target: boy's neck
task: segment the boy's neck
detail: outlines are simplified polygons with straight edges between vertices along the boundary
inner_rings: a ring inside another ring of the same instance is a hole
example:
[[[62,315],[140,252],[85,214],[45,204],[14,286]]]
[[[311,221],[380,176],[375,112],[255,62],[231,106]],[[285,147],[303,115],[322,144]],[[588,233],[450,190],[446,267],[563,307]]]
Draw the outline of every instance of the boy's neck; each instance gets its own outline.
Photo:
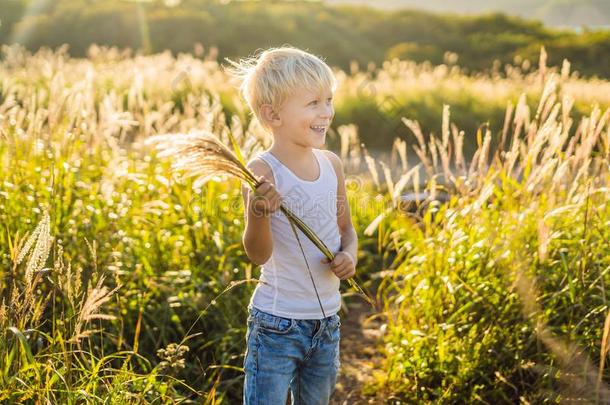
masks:
[[[288,161],[294,161],[301,162],[304,160],[308,160],[313,154],[313,148],[310,146],[304,146],[292,143],[286,142],[281,142],[277,137],[273,142],[269,150],[272,153],[277,157],[283,160]]]

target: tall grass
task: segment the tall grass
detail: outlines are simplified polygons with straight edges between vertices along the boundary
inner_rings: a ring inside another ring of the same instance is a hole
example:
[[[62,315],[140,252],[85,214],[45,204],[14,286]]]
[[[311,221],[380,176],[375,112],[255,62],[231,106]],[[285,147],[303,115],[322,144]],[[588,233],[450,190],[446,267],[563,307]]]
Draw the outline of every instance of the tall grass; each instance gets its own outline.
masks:
[[[50,268],[44,267],[51,252],[53,241],[49,228],[51,219],[45,211],[39,224],[27,238],[16,235],[8,241],[13,265],[10,271],[11,277],[3,287],[3,297],[0,307],[0,351],[2,358],[0,373],[0,400],[7,403],[95,403],[109,400],[124,403],[139,400],[169,402],[176,383],[162,374],[160,367],[153,367],[134,351],[119,351],[106,354],[95,346],[104,343],[104,322],[117,319],[114,315],[102,312],[106,303],[112,300],[119,287],[110,290],[104,283],[104,274],[96,273],[89,282],[83,284],[80,270],[74,271],[69,263],[64,263],[64,253],[61,245],[55,245],[54,262]],[[147,364],[145,375],[135,370],[136,359]]]
[[[26,274],[38,283],[31,290],[39,319],[24,326],[15,324],[16,316],[9,317],[6,324],[24,333],[34,361],[54,381],[23,379],[31,364],[15,363],[5,372],[15,377],[0,384],[2,394],[18,401],[36,391],[36,400],[56,402],[81,401],[86,392],[95,397],[91,401],[124,393],[134,400],[170,402],[207,398],[211,401],[238,401],[240,397],[246,308],[259,271],[248,261],[241,243],[243,216],[241,194],[235,182],[225,181],[200,185],[173,174],[168,162],[159,160],[142,144],[148,134],[198,130],[212,132],[227,142],[231,132],[246,157],[259,151],[270,142],[260,128],[225,114],[219,89],[196,87],[181,78],[184,70],[225,81],[215,61],[203,62],[184,56],[175,60],[167,55],[127,58],[110,50],[92,54],[89,60],[72,60],[64,53],[42,51],[35,55],[23,54],[15,48],[4,48],[7,54],[0,65],[0,223],[0,289],[8,309],[12,291],[23,291]],[[42,272],[26,270],[27,257],[17,267],[10,253],[23,234],[35,232],[45,214],[44,229],[51,237],[48,254]],[[364,227],[372,213],[365,213],[357,221]],[[358,199],[359,190],[352,190],[350,200]],[[28,334],[36,336],[34,346]],[[17,390],[20,381],[28,382]]]
[[[506,126],[494,150],[490,131],[477,134],[478,146],[469,165],[461,161],[461,135],[455,128],[449,133],[449,110],[445,112],[442,138],[432,136],[424,143],[417,122],[404,120],[420,141],[415,147],[428,175],[425,190],[433,194],[443,187],[453,194],[448,204],[432,206],[418,222],[404,216],[386,218],[396,255],[391,276],[382,287],[386,302],[387,326],[385,339],[386,369],[380,379],[393,394],[409,402],[428,403],[548,403],[578,401],[607,403],[610,399],[606,362],[609,326],[606,287],[610,262],[609,232],[610,202],[610,112],[594,108],[591,114],[575,124],[571,118],[572,98],[558,98],[558,86],[564,86],[559,75],[549,75],[536,110],[530,110],[523,99],[506,113]]]
[[[56,383],[25,379],[18,371],[29,372],[30,364],[14,363],[5,373],[14,377],[1,383],[2,394],[18,399],[37,388],[40,401],[60,402],[79,401],[84,392],[103,398],[126,394],[143,401],[172,401],[211,395],[211,400],[221,401],[228,395],[236,397],[241,376],[240,371],[245,314],[252,282],[236,287],[229,299],[217,300],[200,319],[201,312],[234,280],[255,279],[254,269],[247,261],[240,242],[243,216],[239,192],[229,183],[212,183],[202,188],[192,188],[192,183],[172,176],[169,166],[146,154],[138,139],[144,131],[184,131],[198,125],[204,130],[230,131],[243,142],[244,151],[256,146],[256,137],[244,137],[239,119],[227,123],[217,95],[189,93],[184,111],[170,101],[174,94],[168,79],[164,87],[145,87],[141,81],[123,82],[120,74],[108,74],[95,56],[89,61],[72,61],[63,54],[42,52],[36,56],[14,55],[3,61],[0,112],[0,223],[0,267],[2,295],[11,297],[8,291],[32,291],[39,320],[23,325],[14,324],[14,315],[5,324],[37,337],[28,340],[35,362],[45,371],[39,375]],[[9,251],[10,241],[33,230],[45,211],[50,215],[45,227],[54,238],[48,261],[53,263],[61,258],[68,267],[64,275],[45,263],[47,270],[41,274],[15,266]],[[35,288],[20,290],[7,280],[23,280],[26,274],[38,283]],[[101,303],[110,319],[97,319],[94,309]],[[183,368],[167,367],[178,354],[185,360]],[[133,73],[127,61],[106,64]],[[80,337],[82,349],[75,349],[76,342],[64,347],[74,337]],[[150,60],[138,63],[143,72],[149,70]],[[170,78],[181,70],[177,66],[165,77]],[[182,341],[189,351],[180,348],[170,349]],[[112,61],[111,52],[103,56]]]
[[[231,133],[247,158],[269,146],[270,139],[247,115],[217,61],[182,55],[131,56],[112,49],[92,48],[88,59],[71,59],[64,51],[30,54],[5,46],[0,68],[0,353],[0,401],[69,402],[240,402],[246,307],[258,275],[242,248],[243,214],[240,189],[229,179],[200,185],[172,173],[169,163],[156,157],[143,144],[148,134],[210,132],[227,144]],[[363,126],[337,126],[334,141],[346,164],[348,196],[360,240],[358,274],[386,305],[386,365],[379,378],[394,395],[413,402],[523,401],[558,400],[583,394],[568,391],[576,386],[606,398],[608,330],[605,288],[608,263],[608,115],[590,107],[588,117],[576,126],[575,106],[607,101],[607,82],[583,80],[565,71],[512,72],[508,75],[468,76],[457,68],[416,65],[394,61],[375,72],[338,72],[341,84],[338,105],[358,102],[358,87],[365,76],[387,93],[395,85],[396,94],[470,94],[498,106],[506,119],[505,132],[463,132],[449,121],[449,109],[429,100],[438,111],[439,137],[425,136],[426,126],[413,121],[421,114],[393,116],[410,136],[387,145],[390,157],[382,162],[359,139]],[[403,191],[430,191],[426,209],[403,214]],[[454,196],[446,206],[432,201],[443,190]],[[571,343],[585,350],[575,361],[568,356]],[[582,364],[590,364],[594,374],[580,373]],[[467,152],[468,141],[477,145],[471,157]],[[555,83],[542,90],[543,78]]]

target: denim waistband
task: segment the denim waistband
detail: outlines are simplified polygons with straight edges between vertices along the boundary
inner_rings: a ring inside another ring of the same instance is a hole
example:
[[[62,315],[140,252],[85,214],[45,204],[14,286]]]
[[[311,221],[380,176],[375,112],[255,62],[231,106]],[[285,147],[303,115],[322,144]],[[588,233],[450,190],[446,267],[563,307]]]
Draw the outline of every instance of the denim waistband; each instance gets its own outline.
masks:
[[[275,315],[265,311],[259,309],[253,306],[249,306],[248,309],[250,313],[254,316],[265,316],[281,318],[290,320],[310,322],[315,323],[317,320],[318,322],[325,321],[330,321],[334,319],[337,315],[337,314],[330,315],[325,318],[313,319],[297,319],[279,315]]]

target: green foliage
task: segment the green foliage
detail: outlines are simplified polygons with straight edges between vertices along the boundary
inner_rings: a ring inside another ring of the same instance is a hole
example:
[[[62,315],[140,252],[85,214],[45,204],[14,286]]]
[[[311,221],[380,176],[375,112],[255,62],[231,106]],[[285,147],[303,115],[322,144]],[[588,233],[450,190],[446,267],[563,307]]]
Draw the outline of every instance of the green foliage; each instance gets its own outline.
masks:
[[[472,16],[438,15],[427,12],[404,10],[392,12],[363,7],[347,6],[333,7],[320,2],[298,1],[285,2],[235,1],[224,4],[215,1],[195,0],[182,2],[178,7],[167,7],[163,1],[137,2],[54,0],[39,8],[26,0],[0,0],[0,43],[19,42],[34,50],[42,46],[56,47],[69,43],[71,55],[85,57],[90,44],[108,45],[138,49],[146,53],[168,50],[175,52],[192,52],[194,43],[202,43],[206,48],[217,47],[220,57],[238,58],[251,54],[257,49],[291,44],[325,56],[329,63],[347,70],[353,60],[365,65],[372,61],[378,65],[390,58],[405,58],[420,62],[442,63],[446,51],[458,54],[462,67],[477,71],[487,70],[496,60],[503,64],[512,62],[517,55],[534,59],[542,44],[551,51],[553,64],[560,64],[564,57],[573,61],[575,68],[587,75],[610,76],[609,64],[601,55],[607,55],[607,31],[577,33],[547,29],[541,23],[499,14]]]
[[[604,0],[491,0],[483,2],[467,0],[454,0],[450,2],[442,0],[324,0],[330,4],[344,4],[357,3],[385,9],[413,8],[446,13],[473,14],[484,13],[493,11],[530,18],[540,19],[546,24],[553,26],[564,26],[576,27],[602,25],[606,25],[610,16],[610,5]]]
[[[23,54],[12,48],[0,66],[2,73],[0,128],[0,224],[0,402],[55,402],[169,403],[202,398],[228,403],[240,402],[246,309],[259,272],[247,259],[241,241],[244,220],[240,185],[219,179],[200,188],[172,173],[168,160],[160,160],[141,144],[144,137],[160,132],[184,132],[200,126],[221,136],[230,130],[248,158],[262,147],[237,117],[225,116],[218,87],[200,87],[210,77],[221,75],[217,65],[202,65],[200,59],[177,60],[166,54],[139,60],[120,56],[113,50],[92,50],[91,60],[78,61],[60,53]],[[49,258],[41,258],[31,272],[28,257],[16,266],[15,257],[24,246],[25,234],[31,234],[48,211],[47,241],[32,250],[48,249]],[[376,250],[366,257],[359,281],[367,282],[369,272],[376,271]],[[185,63],[205,73],[190,80],[178,80]],[[369,208],[355,222],[359,233],[377,213]],[[353,203],[364,191],[349,192]],[[94,312],[87,298],[98,297]],[[91,73],[81,75],[82,61]],[[377,247],[364,239],[365,246]]]
[[[496,202],[475,213],[461,214],[457,199],[439,211],[425,232],[413,231],[404,236],[404,259],[394,276],[396,293],[390,307],[398,316],[387,337],[388,377],[394,389],[402,392],[406,400],[430,403],[497,402],[516,403],[522,397],[533,403],[554,402],[559,399],[561,372],[557,355],[550,349],[541,349],[535,321],[523,316],[522,307],[529,301],[536,301],[543,312],[536,315],[548,320],[550,330],[594,355],[599,353],[605,315],[608,309],[603,290],[607,282],[608,248],[602,241],[609,236],[604,222],[610,217],[610,206],[598,196],[589,203],[603,207],[587,221],[588,231],[584,230],[586,203],[555,217],[551,231],[555,236],[549,247],[549,258],[543,262],[537,253],[536,223],[551,210],[543,206],[525,210],[525,215],[518,215],[518,207],[504,203],[509,199],[498,193]],[[514,286],[523,271],[539,289],[539,295],[527,295]],[[520,269],[520,260],[533,260],[529,266]],[[586,234],[586,239],[576,248],[574,240]],[[513,245],[511,249],[501,250],[507,242]],[[414,227],[404,222],[403,227]]]
[[[392,247],[398,251],[392,279],[384,285],[388,316],[386,343],[387,360],[384,381],[394,394],[407,402],[428,403],[558,403],[564,401],[607,401],[608,367],[602,367],[598,375],[595,365],[604,356],[604,321],[609,312],[605,289],[609,281],[610,250],[608,245],[610,210],[608,195],[608,135],[589,130],[582,133],[582,139],[566,151],[568,136],[562,141],[554,130],[565,126],[568,121],[546,111],[529,123],[519,123],[526,115],[516,114],[515,123],[530,134],[525,140],[514,134],[511,147],[487,149],[485,140],[478,147],[474,164],[468,172],[455,167],[451,176],[431,162],[430,171],[451,180],[443,186],[455,194],[448,203],[428,210],[419,221],[400,217],[390,218],[386,225],[395,236]],[[423,148],[430,162],[436,151]],[[601,111],[595,110],[590,119],[599,120]],[[608,116],[599,122],[599,128],[606,128]],[[548,91],[541,104],[553,99]],[[426,188],[429,192],[436,187],[430,180]],[[569,113],[569,106],[564,105],[564,114]]]
[[[242,249],[243,211],[238,184],[221,179],[199,188],[171,172],[169,164],[143,147],[143,139],[155,133],[183,133],[197,127],[217,134],[228,146],[230,132],[248,159],[270,140],[242,116],[247,115],[216,62],[185,55],[175,58],[170,53],[131,57],[117,50],[92,47],[85,61],[45,50],[31,56],[17,48],[5,48],[0,69],[0,224],[0,402],[174,402],[190,400],[231,403],[240,401],[246,308],[257,274]],[[416,403],[518,402],[521,398],[536,404],[592,394],[591,378],[579,379],[582,362],[565,357],[561,342],[573,342],[597,360],[607,307],[609,217],[607,164],[609,156],[608,119],[594,104],[608,105],[608,82],[558,75],[555,68],[530,72],[524,67],[511,66],[505,78],[497,74],[468,76],[456,66],[432,66],[393,61],[374,71],[339,73],[335,146],[344,158],[352,216],[360,241],[358,281],[377,293],[386,305],[386,363],[381,379],[395,396]],[[419,170],[409,152],[409,167],[397,167],[395,147],[380,173],[362,174],[364,164],[356,128],[339,124],[357,122],[374,145],[388,150],[391,138],[385,130],[406,129],[401,117],[421,119],[439,130],[417,142],[428,178],[427,192],[443,188],[454,195],[449,204],[407,214],[398,210],[400,192],[420,187]],[[506,102],[517,104],[508,121],[506,148],[515,143],[514,155],[491,153],[500,138]],[[461,134],[451,126],[443,104],[450,103],[458,124],[478,128],[481,120],[490,120],[489,132]],[[458,153],[477,150],[472,162],[455,162]],[[576,111],[567,102],[552,110],[562,95],[575,98]],[[579,127],[570,121],[586,113],[589,125]],[[392,197],[390,190],[405,173],[411,173]],[[556,84],[541,97],[544,78]],[[566,387],[583,387],[585,394],[562,391]],[[444,152],[452,158],[447,168],[443,167]],[[607,366],[602,371],[602,384],[608,380]]]

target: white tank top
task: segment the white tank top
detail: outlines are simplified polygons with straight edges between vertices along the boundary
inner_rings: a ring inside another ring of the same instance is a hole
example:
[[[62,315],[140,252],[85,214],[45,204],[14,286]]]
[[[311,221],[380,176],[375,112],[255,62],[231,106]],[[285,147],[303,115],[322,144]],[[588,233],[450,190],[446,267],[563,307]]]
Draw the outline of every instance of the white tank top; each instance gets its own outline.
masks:
[[[263,283],[258,283],[250,301],[250,306],[277,316],[298,319],[322,319],[323,315],[302,253],[288,219],[278,210],[270,216],[273,250],[269,260],[263,264],[260,279]],[[339,252],[341,242],[340,233],[337,222],[337,177],[332,164],[322,150],[313,149],[320,171],[319,178],[311,182],[299,178],[269,151],[264,152],[258,156],[266,162],[273,172],[275,186],[282,198],[282,203],[308,225],[324,242],[333,253]],[[331,271],[329,265],[320,262],[326,256],[295,226],[317,289],[326,317],[333,315],[340,310],[339,278]]]

